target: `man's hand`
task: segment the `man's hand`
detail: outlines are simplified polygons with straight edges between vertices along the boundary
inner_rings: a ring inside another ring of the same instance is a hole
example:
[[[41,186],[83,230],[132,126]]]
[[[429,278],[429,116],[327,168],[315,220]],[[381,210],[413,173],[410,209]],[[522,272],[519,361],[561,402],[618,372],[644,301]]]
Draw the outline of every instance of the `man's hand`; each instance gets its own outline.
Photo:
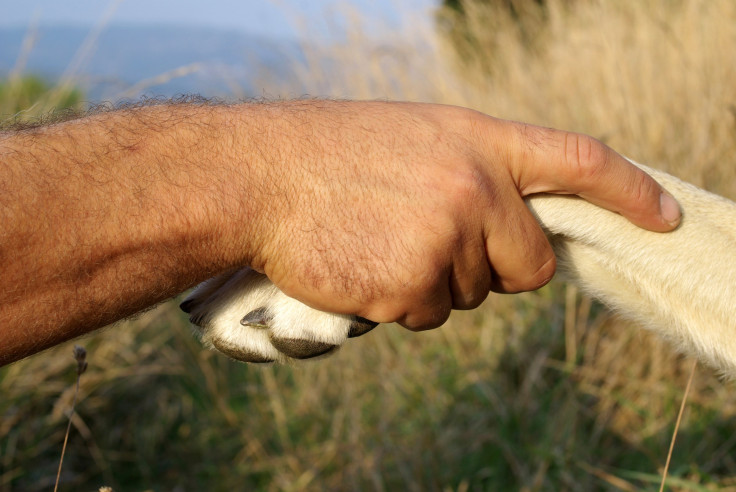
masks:
[[[257,213],[259,235],[252,266],[263,272],[287,294],[324,311],[355,314],[377,322],[398,322],[411,329],[433,328],[445,322],[451,310],[477,308],[490,291],[513,292],[536,289],[549,282],[555,271],[555,256],[542,231],[522,200],[525,195],[542,192],[575,194],[624,215],[637,225],[656,231],[671,230],[679,222],[679,207],[651,178],[604,145],[587,136],[499,120],[464,108],[434,105],[368,102],[364,103],[306,102],[272,107],[271,130],[279,147],[276,158],[267,160],[257,202],[265,211]]]
[[[620,213],[638,225],[658,232],[677,226],[680,211],[654,181],[611,150],[589,137],[498,120],[464,108],[423,104],[366,102],[301,101],[223,106],[196,104],[157,105],[100,114],[38,129],[0,132],[0,254],[3,260],[0,281],[5,290],[0,309],[0,365],[136,313],[219,273],[247,265],[264,272],[286,293],[314,307],[331,312],[355,314],[377,322],[397,321],[414,330],[442,325],[452,308],[473,309],[492,291],[513,292],[541,287],[552,277],[555,267],[553,252],[521,198],[538,192],[573,193]]]

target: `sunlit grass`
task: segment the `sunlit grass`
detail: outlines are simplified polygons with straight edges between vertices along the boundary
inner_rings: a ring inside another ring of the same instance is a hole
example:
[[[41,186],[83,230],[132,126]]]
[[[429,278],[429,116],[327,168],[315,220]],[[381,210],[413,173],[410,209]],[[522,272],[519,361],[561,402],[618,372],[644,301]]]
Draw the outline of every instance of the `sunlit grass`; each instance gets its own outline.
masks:
[[[349,344],[332,358],[298,367],[255,367],[235,363],[201,348],[173,303],[84,339],[90,366],[83,380],[61,481],[66,488],[93,489],[106,483],[120,490],[160,489],[208,490],[656,490],[690,363],[673,354],[671,347],[578,295],[574,288],[555,284],[538,292],[515,296],[493,296],[477,311],[456,313],[444,328],[418,335],[387,325]],[[548,2],[546,20],[533,42],[505,12],[470,3],[471,29],[482,42],[459,64],[449,44],[432,32],[387,33],[378,44],[356,26],[348,42],[325,53],[308,53],[298,81],[263,80],[270,94],[423,100],[469,106],[493,115],[590,133],[634,159],[660,167],[736,199],[734,126],[736,7],[727,0],[599,2]],[[75,376],[71,345],[65,345],[0,370],[0,490],[39,490],[53,483]],[[736,398],[731,384],[721,382],[708,369],[699,367],[673,457],[670,490],[736,490]]]

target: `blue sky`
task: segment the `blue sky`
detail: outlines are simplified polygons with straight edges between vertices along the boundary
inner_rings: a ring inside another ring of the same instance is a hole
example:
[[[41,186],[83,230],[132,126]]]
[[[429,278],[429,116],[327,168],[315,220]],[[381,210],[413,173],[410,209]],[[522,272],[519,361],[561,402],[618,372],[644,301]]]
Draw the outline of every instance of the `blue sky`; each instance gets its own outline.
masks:
[[[72,24],[89,26],[99,23],[108,14],[110,23],[140,23],[188,25],[243,30],[248,32],[283,37],[298,37],[299,27],[295,28],[301,21],[312,30],[328,31],[328,21],[333,22],[347,9],[356,10],[364,17],[375,19],[386,25],[396,24],[401,19],[412,22],[429,22],[429,13],[439,0],[247,0],[15,0],[0,0],[0,29],[4,26],[29,26],[34,18],[40,24]]]

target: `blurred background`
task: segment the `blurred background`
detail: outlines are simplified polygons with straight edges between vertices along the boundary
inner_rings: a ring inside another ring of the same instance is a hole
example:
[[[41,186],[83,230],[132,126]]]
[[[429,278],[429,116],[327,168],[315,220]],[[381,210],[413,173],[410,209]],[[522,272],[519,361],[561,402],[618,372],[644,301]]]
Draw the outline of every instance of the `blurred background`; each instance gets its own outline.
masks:
[[[656,490],[692,361],[676,355],[672,348],[558,281],[536,292],[512,296],[492,295],[477,311],[455,313],[441,329],[415,335],[396,326],[383,326],[352,342],[331,358],[293,367],[258,367],[236,363],[201,347],[173,300],[131,320],[0,369],[0,491],[48,490],[54,482],[76,379],[73,343],[87,347],[89,368],[83,376],[62,473],[62,490],[94,490],[105,484],[117,490],[438,490]],[[468,106],[496,116],[591,134],[633,159],[665,170],[736,200],[736,3],[729,0],[457,0],[245,1],[39,0],[0,3],[0,120],[33,118],[57,108],[193,93],[226,99],[316,96],[429,101]],[[670,490],[736,490],[736,393],[712,371],[699,365],[675,447],[668,484]]]

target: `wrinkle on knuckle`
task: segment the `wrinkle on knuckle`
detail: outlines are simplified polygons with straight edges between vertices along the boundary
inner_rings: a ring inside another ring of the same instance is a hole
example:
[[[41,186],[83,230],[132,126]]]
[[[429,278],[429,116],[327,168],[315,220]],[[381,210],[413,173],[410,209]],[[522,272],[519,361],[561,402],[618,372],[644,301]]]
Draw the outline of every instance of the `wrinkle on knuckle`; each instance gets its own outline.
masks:
[[[627,203],[634,205],[651,204],[654,200],[654,205],[658,207],[658,202],[660,191],[657,182],[637,172],[635,172],[622,191],[624,195],[628,197]]]
[[[622,195],[626,196],[630,203],[639,203],[647,197],[651,190],[651,186],[646,182],[649,180],[642,179],[638,176],[634,175],[624,183],[620,191]]]
[[[547,284],[553,277],[556,271],[556,257],[552,253],[539,267],[531,267],[528,272],[520,274],[514,278],[504,278],[502,282],[504,286],[504,292],[509,293],[516,293],[536,290]]]
[[[566,166],[572,173],[572,177],[587,183],[593,182],[599,179],[606,171],[609,165],[609,153],[607,148],[600,142],[592,137],[583,134],[573,133],[566,133],[564,136],[564,162]]]
[[[529,280],[530,290],[534,290],[540,288],[548,283],[553,277],[556,271],[556,256],[552,253],[549,258],[534,272]]]

